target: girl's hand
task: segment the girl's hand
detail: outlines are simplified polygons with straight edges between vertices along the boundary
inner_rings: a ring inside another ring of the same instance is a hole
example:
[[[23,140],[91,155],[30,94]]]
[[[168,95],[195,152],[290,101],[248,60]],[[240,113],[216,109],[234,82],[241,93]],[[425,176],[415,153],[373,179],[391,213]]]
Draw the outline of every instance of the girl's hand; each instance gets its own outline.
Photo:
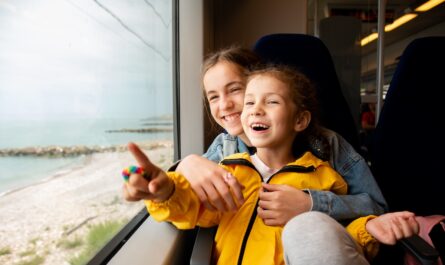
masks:
[[[401,212],[395,212],[384,214],[368,221],[366,224],[366,230],[376,239],[383,244],[394,245],[397,240],[404,238],[409,237],[419,232],[419,226],[417,222],[413,213],[406,211]]]
[[[227,211],[234,211],[245,202],[242,192],[243,186],[234,177],[228,176],[228,172],[213,162],[201,156],[195,155],[189,155],[182,160],[176,169],[176,171],[184,176],[190,183],[192,188],[206,208],[210,210]]]
[[[312,202],[309,194],[290,186],[286,185],[271,184],[263,183],[259,195],[258,216],[263,219],[263,221],[266,225],[273,226],[283,226],[292,218],[311,209]]]
[[[128,201],[137,201],[142,199],[147,200],[152,200],[158,202],[166,201],[174,192],[174,185],[173,181],[169,179],[165,172],[152,163],[144,153],[140,149],[135,143],[129,143],[128,148],[137,161],[140,166],[148,177],[146,178],[139,174],[131,174],[127,183],[124,184],[123,188],[124,198]]]

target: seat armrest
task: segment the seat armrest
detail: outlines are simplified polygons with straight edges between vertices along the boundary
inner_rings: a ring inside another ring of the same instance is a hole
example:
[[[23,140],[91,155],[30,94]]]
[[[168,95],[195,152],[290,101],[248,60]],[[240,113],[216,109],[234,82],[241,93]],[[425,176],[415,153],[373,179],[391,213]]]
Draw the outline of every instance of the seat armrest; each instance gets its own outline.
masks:
[[[190,262],[191,265],[207,265],[211,264],[212,252],[213,254],[214,238],[216,233],[217,227],[213,227],[209,228],[199,228],[195,242],[193,248],[191,257]]]
[[[97,264],[118,265],[124,264],[139,265],[146,265],[149,260],[149,264],[182,264],[187,255],[183,255],[181,251],[186,248],[187,243],[186,230],[178,230],[171,224],[167,222],[158,222],[149,216],[141,225],[123,245],[111,258],[108,262],[106,261],[99,262],[89,261],[89,265]]]
[[[424,265],[433,265],[437,264],[439,255],[435,248],[428,244],[424,239],[417,235],[407,238],[402,239],[399,241],[404,248],[406,249]]]

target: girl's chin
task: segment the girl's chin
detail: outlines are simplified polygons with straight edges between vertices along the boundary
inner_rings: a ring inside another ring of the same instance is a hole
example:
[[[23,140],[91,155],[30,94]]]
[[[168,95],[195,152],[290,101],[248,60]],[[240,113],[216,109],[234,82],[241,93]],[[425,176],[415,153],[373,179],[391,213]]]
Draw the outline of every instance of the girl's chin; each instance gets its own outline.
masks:
[[[229,134],[233,136],[237,136],[243,133],[243,131],[242,127],[238,128],[225,128],[228,133]]]

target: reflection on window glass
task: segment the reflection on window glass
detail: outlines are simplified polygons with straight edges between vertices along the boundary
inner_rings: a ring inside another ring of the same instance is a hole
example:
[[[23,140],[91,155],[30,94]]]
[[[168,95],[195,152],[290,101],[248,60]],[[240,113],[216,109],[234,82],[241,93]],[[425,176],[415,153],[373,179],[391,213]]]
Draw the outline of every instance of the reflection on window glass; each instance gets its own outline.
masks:
[[[0,4],[0,98],[0,225],[0,264],[84,264],[143,207],[143,203],[129,203],[124,201],[121,194],[123,182],[120,171],[134,162],[126,147],[126,143],[132,141],[140,144],[153,161],[165,167],[171,163],[173,155],[172,108],[172,2],[163,0],[2,0]]]

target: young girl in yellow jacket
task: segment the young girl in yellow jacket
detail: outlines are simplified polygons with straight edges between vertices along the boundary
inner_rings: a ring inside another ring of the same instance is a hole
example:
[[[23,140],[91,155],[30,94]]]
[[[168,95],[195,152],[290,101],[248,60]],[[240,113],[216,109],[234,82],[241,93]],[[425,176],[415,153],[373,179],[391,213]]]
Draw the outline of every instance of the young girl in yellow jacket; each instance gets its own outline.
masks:
[[[300,73],[284,66],[276,66],[259,69],[250,73],[245,94],[243,111],[241,117],[243,128],[252,145],[256,147],[256,153],[251,156],[245,153],[229,156],[219,163],[230,173],[225,177],[228,185],[236,178],[244,186],[243,193],[245,200],[236,211],[230,212],[209,211],[203,206],[185,178],[176,172],[165,173],[151,163],[136,146],[130,144],[129,147],[150,179],[149,190],[152,195],[151,200],[146,201],[146,206],[152,217],[159,221],[170,221],[180,229],[188,229],[198,226],[207,227],[219,225],[215,239],[215,248],[214,259],[217,264],[284,264],[283,249],[281,238],[283,226],[267,226],[257,215],[259,195],[263,183],[284,184],[303,190],[310,189],[329,190],[340,195],[347,193],[347,185],[340,175],[324,161],[310,152],[309,145],[324,144],[320,137],[316,120],[317,105],[315,91],[307,78]],[[380,236],[383,230],[397,238],[408,236],[416,231],[417,227],[411,212],[391,218],[385,217],[383,222],[373,216],[356,219],[346,229],[362,248],[365,256],[372,257],[377,250],[376,240],[368,231],[376,231],[375,235]],[[386,221],[385,218],[397,221]],[[389,235],[384,233],[381,238]]]

